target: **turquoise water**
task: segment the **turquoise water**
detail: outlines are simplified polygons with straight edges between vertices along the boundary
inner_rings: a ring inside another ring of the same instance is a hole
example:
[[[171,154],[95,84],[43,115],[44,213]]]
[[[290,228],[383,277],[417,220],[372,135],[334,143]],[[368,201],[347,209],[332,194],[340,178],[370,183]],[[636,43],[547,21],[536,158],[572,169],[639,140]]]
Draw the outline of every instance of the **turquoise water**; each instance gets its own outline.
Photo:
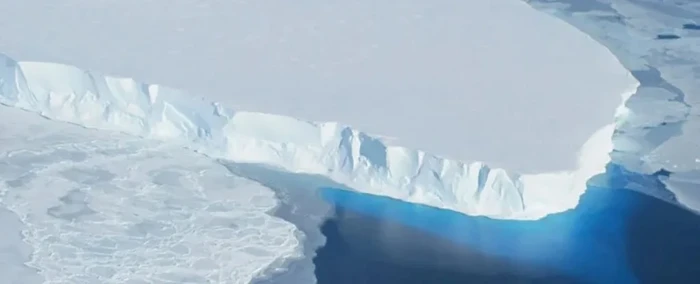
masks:
[[[696,215],[653,198],[632,191],[614,188],[589,187],[576,209],[534,221],[509,221],[467,216],[456,212],[328,187],[320,188],[321,197],[335,207],[335,216],[327,220],[322,229],[328,244],[317,251],[316,273],[320,283],[446,283],[698,283],[700,277],[700,240],[700,219]]]

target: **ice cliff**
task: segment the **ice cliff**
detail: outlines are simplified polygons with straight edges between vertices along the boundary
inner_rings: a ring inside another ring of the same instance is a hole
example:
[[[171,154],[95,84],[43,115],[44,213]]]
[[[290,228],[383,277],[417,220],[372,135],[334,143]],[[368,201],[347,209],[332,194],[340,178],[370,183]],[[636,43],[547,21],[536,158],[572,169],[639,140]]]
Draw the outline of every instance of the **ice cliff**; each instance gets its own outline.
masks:
[[[492,168],[480,162],[457,161],[402,147],[386,145],[382,140],[345,125],[333,122],[313,122],[277,115],[234,110],[171,88],[138,82],[131,79],[111,77],[70,66],[49,63],[19,62],[0,54],[0,103],[40,114],[47,118],[76,124],[89,128],[118,131],[147,138],[162,140],[175,143],[212,157],[247,163],[258,163],[298,173],[321,174],[355,189],[365,192],[458,211],[471,215],[485,215],[495,218],[518,219],[534,219],[575,207],[581,194],[585,191],[587,179],[603,171],[612,149],[611,137],[615,128],[611,113],[611,123],[594,133],[581,149],[578,171],[520,175],[497,168]],[[635,85],[623,96],[624,101],[636,90]],[[618,116],[623,117],[627,113],[622,106],[618,111]]]

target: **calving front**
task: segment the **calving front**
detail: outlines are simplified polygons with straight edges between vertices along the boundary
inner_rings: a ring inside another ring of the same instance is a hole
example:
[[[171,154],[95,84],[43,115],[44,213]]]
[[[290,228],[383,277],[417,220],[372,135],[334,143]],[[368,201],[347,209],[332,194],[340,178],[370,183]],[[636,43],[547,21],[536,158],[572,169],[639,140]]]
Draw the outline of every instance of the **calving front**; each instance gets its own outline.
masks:
[[[457,161],[398,146],[393,146],[353,128],[334,122],[311,122],[278,115],[239,111],[169,88],[137,82],[131,79],[111,77],[64,65],[34,62],[17,62],[3,55],[0,59],[0,103],[38,113],[48,118],[77,124],[90,128],[119,131],[134,135],[176,143],[209,156],[239,162],[258,163],[299,173],[320,174],[365,192],[458,211],[471,215],[486,215],[494,218],[515,219],[534,219],[575,207],[588,179],[603,171],[609,160],[608,154],[612,149],[613,113],[609,125],[603,126],[586,141],[580,151],[579,169],[572,171],[522,175],[497,168],[491,168],[480,162]],[[636,84],[630,87],[630,94],[636,88]]]

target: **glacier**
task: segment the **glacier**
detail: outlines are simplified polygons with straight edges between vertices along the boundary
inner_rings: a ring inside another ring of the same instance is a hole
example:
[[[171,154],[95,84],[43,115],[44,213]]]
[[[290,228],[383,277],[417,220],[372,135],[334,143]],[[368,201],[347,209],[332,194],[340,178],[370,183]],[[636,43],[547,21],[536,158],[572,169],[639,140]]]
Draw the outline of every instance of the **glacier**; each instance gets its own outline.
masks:
[[[246,1],[184,1],[168,6],[166,14],[159,2],[146,2],[136,6],[128,1],[87,2],[67,0],[61,4],[38,0],[6,2],[4,8],[13,11],[0,18],[0,51],[19,61],[55,62],[179,89],[235,109],[294,117],[309,121],[337,121],[396,145],[462,161],[482,161],[492,167],[527,174],[576,170],[577,152],[592,133],[612,121],[612,114],[620,103],[619,95],[634,88],[637,82],[608,49],[564,21],[540,12],[517,0],[491,1],[463,1],[444,3],[415,0],[380,3],[365,0],[336,2],[310,1],[299,4],[262,0],[253,5]]]
[[[51,117],[91,127],[114,129],[142,136],[177,141],[209,156],[245,162],[265,163],[292,171],[328,175],[337,181],[368,192],[494,218],[534,219],[574,207],[589,177],[602,171],[611,147],[605,136],[612,136],[615,110],[640,84],[605,47],[557,18],[536,11],[521,1],[474,1],[435,5],[422,1],[403,1],[399,8],[392,4],[376,5],[376,13],[364,13],[363,1],[281,8],[278,3],[259,2],[256,6],[238,2],[180,3],[171,7],[170,13],[162,13],[157,3],[146,3],[136,9],[127,2],[81,3],[81,9],[34,0],[7,3],[14,12],[0,19],[0,49],[14,59],[8,69],[18,96],[5,102]],[[73,67],[38,62],[59,62],[160,84],[143,84]],[[233,16],[241,25],[225,25]],[[45,25],[34,25],[32,18],[41,18]],[[176,89],[204,96],[201,100]],[[121,24],[128,17],[130,25]]]
[[[37,113],[51,119],[73,123],[90,128],[118,131],[143,137],[168,141],[211,157],[246,163],[258,163],[297,173],[320,174],[368,193],[449,209],[472,215],[485,215],[493,218],[534,219],[573,208],[586,187],[586,181],[594,175],[604,172],[612,147],[611,139],[614,129],[613,123],[603,127],[591,136],[581,150],[578,170],[538,174],[518,174],[498,168],[491,168],[481,162],[462,162],[403,147],[387,145],[380,139],[336,122],[310,122],[284,116],[234,110],[178,90],[158,85],[141,83],[132,79],[112,77],[66,65],[37,62],[18,62],[3,55],[0,76],[0,103]]]
[[[428,113],[422,125],[403,119],[420,112],[390,100],[367,109],[367,98],[409,94],[405,89],[370,88],[367,96],[354,100],[359,83],[384,87],[382,83],[403,84],[402,79],[421,80],[397,54],[413,56],[407,51],[443,51],[448,55],[433,62],[423,61],[430,79],[448,85],[435,70],[452,70],[478,87],[498,85],[528,86],[527,75],[517,79],[498,65],[510,62],[526,72],[533,66],[515,56],[499,58],[480,55],[481,61],[449,58],[461,45],[451,38],[464,35],[444,31],[462,23],[480,48],[493,50],[490,40],[507,46],[505,38],[527,41],[527,37],[500,37],[496,32],[516,25],[515,34],[525,34],[520,1],[476,1],[458,7],[435,26],[415,24],[438,14],[418,2],[404,1],[395,18],[384,14],[368,15],[357,12],[355,4],[319,7],[306,12],[274,14],[283,20],[276,24],[254,25],[249,35],[220,22],[231,17],[226,11],[263,15],[270,4],[262,1],[253,9],[239,3],[208,3],[194,8],[182,3],[173,4],[171,13],[193,13],[183,18],[153,17],[162,14],[159,3],[147,2],[137,10],[125,2],[81,3],[83,9],[34,0],[6,3],[13,12],[0,19],[0,50],[11,56],[0,55],[0,103],[87,128],[110,130],[163,141],[221,160],[259,164],[288,172],[323,175],[356,190],[476,215],[502,219],[532,220],[575,207],[590,178],[604,171],[611,162],[627,171],[648,174],[668,170],[668,177],[660,177],[670,192],[653,192],[640,181],[630,180],[626,186],[697,211],[698,153],[696,98],[697,34],[681,28],[696,19],[699,9],[680,10],[642,0],[604,2],[588,7],[578,1],[527,0],[528,5],[561,18],[563,22],[534,11],[543,26],[528,28],[546,31],[538,40],[547,40],[547,36],[575,33],[564,21],[580,29],[575,46],[596,47],[598,56],[588,67],[601,67],[598,79],[607,76],[613,81],[594,85],[584,71],[573,69],[554,47],[567,45],[550,41],[550,50],[536,50],[536,44],[515,55],[554,53],[561,56],[542,64],[568,71],[550,79],[551,73],[538,74],[560,85],[536,91],[559,90],[557,104],[541,106],[565,112],[597,105],[599,96],[620,102],[614,111],[606,100],[596,114],[597,131],[582,123],[576,134],[577,152],[552,149],[551,157],[528,146],[501,150],[530,152],[530,156],[488,157],[497,150],[483,148],[483,144],[511,144],[518,135],[504,129],[490,129],[495,142],[482,132],[473,136],[472,120]],[[420,49],[411,36],[375,28],[383,25],[450,39],[451,48]],[[412,109],[395,115],[404,126],[376,120],[383,115],[357,115],[358,111]],[[269,258],[262,258],[239,274],[246,283],[264,269],[276,269]],[[261,234],[292,239],[295,228],[285,226],[261,228]],[[453,138],[443,133],[461,131],[475,147],[460,146],[462,140],[446,145],[429,140]],[[535,166],[532,157],[539,155],[543,164],[573,159],[573,164],[553,170]],[[430,103],[426,106],[449,114],[465,110],[449,101],[444,105]],[[478,69],[492,76],[486,85],[456,65]],[[299,243],[286,246],[283,258],[299,258]],[[656,35],[671,31],[681,37],[674,41],[655,41]],[[453,88],[433,89],[426,85],[410,84],[424,94]],[[243,187],[272,199],[263,187]],[[474,18],[477,14],[499,15],[495,20]],[[446,118],[455,119],[448,127],[434,123]],[[378,11],[393,11],[394,5],[379,4]],[[19,213],[33,209],[22,204],[12,209]],[[609,113],[609,121],[598,121],[600,112]],[[51,255],[34,239],[35,250]],[[479,34],[477,21],[490,28]],[[164,84],[147,84],[121,75]],[[358,42],[350,49],[346,35]],[[133,25],[121,24],[126,14]],[[38,17],[47,24],[31,25]],[[318,89],[298,87],[318,83]],[[343,61],[321,60],[347,56]],[[303,95],[275,97],[275,93]],[[549,28],[567,26],[557,33]],[[271,80],[261,85],[257,77]],[[406,100],[423,107],[408,95]],[[202,38],[200,34],[213,34],[213,38]],[[394,71],[381,66],[397,66]],[[114,76],[90,70],[103,70]],[[341,47],[327,44],[336,41]],[[502,26],[493,22],[510,22]]]

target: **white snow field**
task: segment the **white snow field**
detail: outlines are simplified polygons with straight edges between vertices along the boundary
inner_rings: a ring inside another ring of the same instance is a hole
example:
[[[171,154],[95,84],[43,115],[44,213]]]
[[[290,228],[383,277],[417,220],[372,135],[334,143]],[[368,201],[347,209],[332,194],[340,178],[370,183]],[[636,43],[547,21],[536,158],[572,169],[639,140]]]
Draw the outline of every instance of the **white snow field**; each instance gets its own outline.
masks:
[[[42,0],[2,1],[2,10],[13,11],[0,18],[0,51],[19,61],[55,62],[180,89],[234,109],[296,117],[306,121],[337,121],[402,146],[462,161],[483,161],[491,166],[527,174],[577,169],[577,150],[594,132],[613,121],[612,114],[620,102],[620,94],[634,91],[637,83],[606,48],[563,21],[535,10],[519,0],[426,1],[414,0],[371,1],[274,1],[182,0],[169,2],[134,0],[112,1],[65,0],[60,2]]]
[[[0,49],[21,63],[7,59],[3,103],[36,112],[50,118],[96,128],[117,130],[137,135],[177,142],[213,157],[278,166],[293,172],[322,174],[367,192],[493,218],[533,219],[575,207],[589,177],[602,172],[612,146],[610,140],[616,108],[639,84],[608,50],[578,30],[519,1],[456,1],[450,4],[421,1],[396,1],[379,4],[374,1],[281,3],[274,1],[177,1],[166,7],[154,1],[94,1],[54,2],[29,0],[4,3],[13,13],[0,19]],[[187,93],[65,66],[36,61],[58,62],[181,88]]]
[[[300,173],[324,174],[337,181],[367,192],[459,211],[473,215],[486,215],[497,218],[525,219],[542,217],[547,214],[573,208],[585,189],[586,182],[592,175],[603,172],[612,148],[610,140],[614,127],[612,123],[597,131],[582,148],[579,169],[575,171],[526,175],[520,175],[489,167],[480,162],[465,162],[444,158],[404,147],[387,145],[377,138],[338,123],[315,123],[278,115],[238,111],[165,87],[140,83],[130,79],[111,77],[65,65],[33,62],[16,62],[3,55],[0,59],[0,103],[35,112],[52,119],[69,122],[91,128],[119,131],[138,136],[169,141],[209,156],[239,162],[264,164]]]
[[[301,258],[300,233],[292,224],[268,214],[278,203],[271,190],[251,181],[233,175],[223,166],[205,157],[184,149],[120,134],[90,130],[71,125],[48,121],[34,114],[0,106],[0,204],[0,220],[4,235],[0,240],[0,283],[248,283],[268,270],[278,269],[279,259]]]

